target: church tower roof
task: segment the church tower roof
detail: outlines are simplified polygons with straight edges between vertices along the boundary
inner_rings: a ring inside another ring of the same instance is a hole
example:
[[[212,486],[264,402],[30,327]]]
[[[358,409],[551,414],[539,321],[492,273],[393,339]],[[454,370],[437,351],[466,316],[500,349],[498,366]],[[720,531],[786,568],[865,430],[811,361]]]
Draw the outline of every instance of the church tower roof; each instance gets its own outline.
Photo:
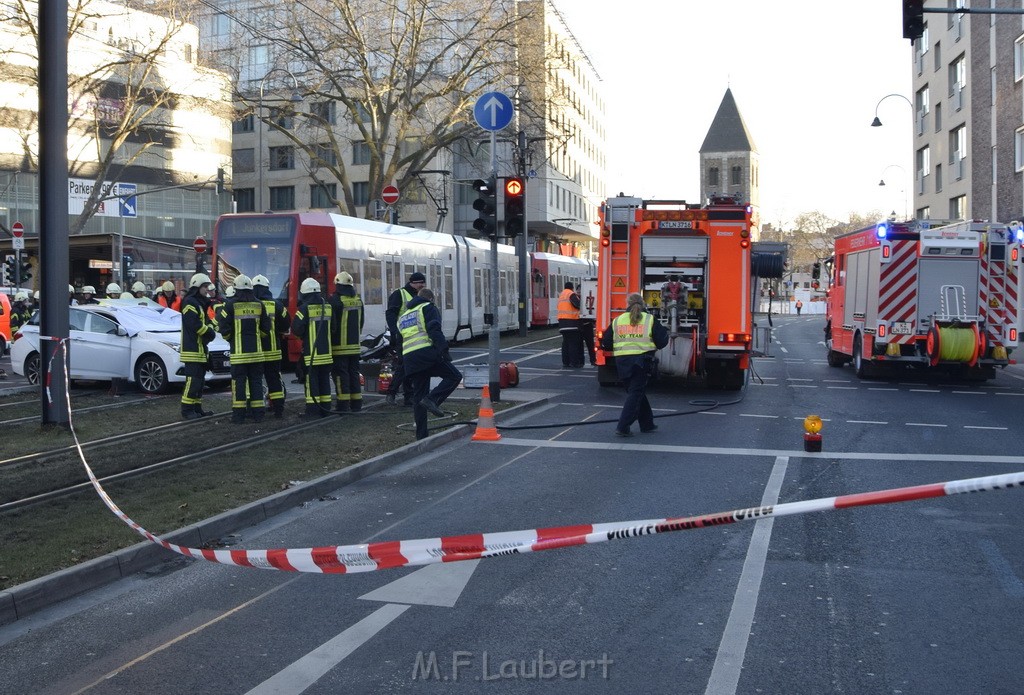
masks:
[[[702,145],[699,150],[700,154],[715,152],[757,151],[751,135],[738,109],[730,87],[726,92]]]

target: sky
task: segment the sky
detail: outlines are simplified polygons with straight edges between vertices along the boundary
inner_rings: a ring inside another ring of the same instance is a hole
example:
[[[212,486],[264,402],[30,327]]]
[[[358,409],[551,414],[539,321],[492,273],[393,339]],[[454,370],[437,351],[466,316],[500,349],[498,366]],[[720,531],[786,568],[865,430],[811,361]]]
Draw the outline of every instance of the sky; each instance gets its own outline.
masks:
[[[819,211],[843,222],[851,213],[892,212],[912,214],[913,118],[911,105],[901,97],[882,98],[895,93],[912,100],[911,42],[902,38],[901,0],[857,0],[845,3],[817,0],[633,0],[623,4],[602,0],[553,0],[598,72],[606,99],[608,194],[699,201],[699,150],[726,91],[730,87],[760,156],[761,222],[785,226],[802,212]],[[883,127],[869,127],[877,109]]]

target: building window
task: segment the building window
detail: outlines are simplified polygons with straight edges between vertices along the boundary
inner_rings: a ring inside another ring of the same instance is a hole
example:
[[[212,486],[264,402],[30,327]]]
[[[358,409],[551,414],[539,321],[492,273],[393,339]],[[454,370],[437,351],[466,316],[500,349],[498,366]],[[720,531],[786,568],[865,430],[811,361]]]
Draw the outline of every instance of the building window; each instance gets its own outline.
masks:
[[[232,129],[233,133],[245,133],[254,132],[254,115],[250,113],[239,117],[233,122]]]
[[[233,196],[238,212],[248,212],[255,211],[255,194],[253,188],[236,188],[233,192]]]
[[[357,102],[356,106],[357,116],[361,122],[365,123],[371,121],[371,115],[369,111],[365,108],[363,104]]]
[[[942,178],[942,164],[937,163],[935,167],[935,193],[941,192],[943,183]]]
[[[191,44],[184,44],[183,51],[184,58],[185,62],[191,63],[193,59],[193,55],[192,48]]]
[[[232,163],[233,171],[243,173],[255,171],[255,152],[254,148],[241,148],[232,150]]]
[[[1018,37],[1014,44],[1014,70],[1015,82],[1024,79],[1024,34],[1020,37]]]
[[[731,185],[741,185],[741,173],[742,169],[738,166],[733,166],[731,169]]]
[[[369,182],[353,182],[352,187],[353,201],[356,206],[364,206],[368,205],[370,200],[369,189]]]
[[[935,132],[940,132],[942,128],[942,103],[937,103],[934,108]]]
[[[1015,131],[1015,170],[1020,171],[1024,170],[1024,128],[1021,128]]]
[[[966,148],[967,144],[966,131],[966,125],[962,125],[950,131],[948,144],[949,154],[949,164],[955,164],[966,157]],[[958,176],[955,178],[962,178]]]
[[[330,143],[320,143],[314,147],[314,161],[311,163],[315,166],[318,165],[333,166],[337,165],[337,154]]]
[[[370,163],[371,157],[369,144],[365,142],[353,142],[352,159],[352,165],[369,165]]]
[[[294,186],[285,186],[281,187],[269,187],[270,201],[270,209],[275,210],[295,210],[295,191]]]
[[[294,126],[294,114],[291,108],[285,107],[275,107],[271,109],[271,120],[279,129],[291,130]]]
[[[950,219],[959,220],[967,219],[967,195],[961,195],[950,199],[950,208],[949,206]]]
[[[934,53],[933,70],[937,72],[941,70],[942,66],[941,51],[941,42],[936,42],[934,48]]]
[[[916,162],[917,174],[919,178],[925,177],[930,174],[930,146],[925,146],[917,151],[916,156]]]
[[[711,167],[708,171],[708,186],[719,186],[719,169],[716,167]]]
[[[318,208],[331,208],[336,206],[336,193],[337,185],[333,183],[329,184],[314,184],[310,186],[310,207],[315,209]]]
[[[966,65],[964,57],[961,55],[949,65],[948,75],[949,89],[949,96],[953,98],[953,106],[954,110],[959,110],[962,105],[962,93],[966,83]]]
[[[269,155],[270,159],[269,166],[269,170],[287,170],[294,169],[295,159],[293,146],[275,146],[269,148]]]
[[[323,123],[332,125],[336,124],[336,102],[332,100],[331,101],[313,102],[311,108],[312,115]]]

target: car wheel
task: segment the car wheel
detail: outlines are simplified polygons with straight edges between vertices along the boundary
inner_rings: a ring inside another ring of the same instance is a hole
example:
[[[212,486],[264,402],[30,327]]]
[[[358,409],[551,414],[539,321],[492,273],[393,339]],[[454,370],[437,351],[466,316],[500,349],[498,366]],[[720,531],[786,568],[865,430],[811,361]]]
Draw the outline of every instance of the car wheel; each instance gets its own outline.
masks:
[[[867,379],[870,375],[869,361],[864,358],[863,353],[864,346],[862,337],[859,333],[855,338],[854,346],[853,363],[856,376],[861,379]]]
[[[41,378],[41,359],[39,353],[33,351],[26,359],[24,365],[24,376],[31,385],[39,385]]]
[[[163,361],[155,355],[148,354],[140,358],[135,367],[135,382],[140,391],[147,394],[162,394],[168,390],[169,382],[167,371]]]

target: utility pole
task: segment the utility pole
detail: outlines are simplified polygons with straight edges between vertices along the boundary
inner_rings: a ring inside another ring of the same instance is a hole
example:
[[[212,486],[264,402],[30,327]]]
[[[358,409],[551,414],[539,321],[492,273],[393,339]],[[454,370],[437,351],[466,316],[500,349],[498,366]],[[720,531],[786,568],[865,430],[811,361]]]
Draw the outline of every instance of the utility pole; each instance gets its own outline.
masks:
[[[527,140],[525,131],[520,130],[517,137],[518,161],[518,168],[517,172],[524,183],[522,231],[516,241],[517,253],[519,260],[518,292],[519,296],[519,335],[524,338],[528,333],[530,314],[530,297],[528,293],[530,285],[528,245],[528,213],[529,190],[526,166],[527,153],[526,155]]]

